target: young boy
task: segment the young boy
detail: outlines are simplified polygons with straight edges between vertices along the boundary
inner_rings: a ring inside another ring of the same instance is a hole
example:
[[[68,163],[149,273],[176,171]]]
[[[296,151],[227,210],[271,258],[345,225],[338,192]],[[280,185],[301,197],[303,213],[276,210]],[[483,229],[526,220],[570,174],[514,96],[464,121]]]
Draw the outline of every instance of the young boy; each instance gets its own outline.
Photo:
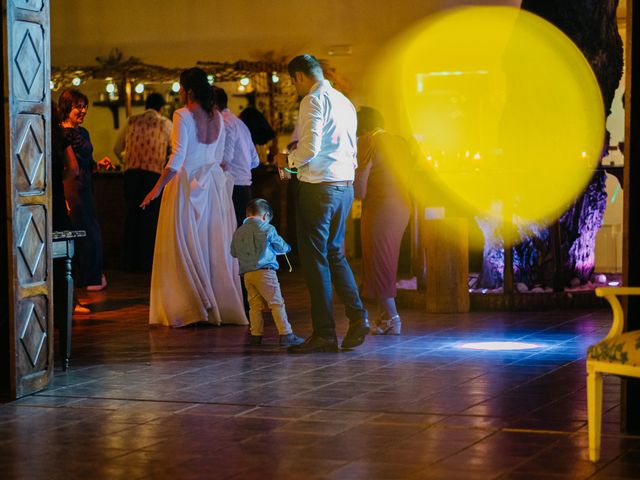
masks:
[[[288,253],[292,249],[278,234],[275,228],[269,223],[272,217],[272,210],[268,202],[263,199],[253,199],[248,204],[246,210],[247,217],[234,234],[231,246],[231,255],[239,259],[240,273],[243,277],[247,292],[250,309],[249,313],[250,325],[250,345],[258,345],[262,344],[263,327],[262,308],[265,303],[269,305],[275,323],[279,333],[279,346],[290,346],[302,343],[303,339],[294,334],[288,321],[276,271],[279,266],[275,255]]]

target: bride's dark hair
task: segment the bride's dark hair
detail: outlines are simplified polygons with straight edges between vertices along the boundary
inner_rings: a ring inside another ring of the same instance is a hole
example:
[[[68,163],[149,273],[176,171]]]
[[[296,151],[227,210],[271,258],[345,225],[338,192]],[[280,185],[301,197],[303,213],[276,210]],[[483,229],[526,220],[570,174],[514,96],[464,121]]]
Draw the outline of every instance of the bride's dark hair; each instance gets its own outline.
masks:
[[[222,120],[214,115],[216,110],[214,89],[209,85],[206,73],[200,68],[195,67],[187,70],[183,71],[180,77],[180,83],[189,96],[191,93],[191,100],[198,104],[199,108],[189,108],[193,116],[195,122],[197,139],[200,143],[209,145],[218,139],[222,128]]]
[[[200,68],[195,67],[183,71],[180,76],[180,83],[187,93],[190,89],[193,93],[193,100],[200,104],[201,107],[212,117],[215,107],[215,98],[213,89],[209,84],[206,73]]]

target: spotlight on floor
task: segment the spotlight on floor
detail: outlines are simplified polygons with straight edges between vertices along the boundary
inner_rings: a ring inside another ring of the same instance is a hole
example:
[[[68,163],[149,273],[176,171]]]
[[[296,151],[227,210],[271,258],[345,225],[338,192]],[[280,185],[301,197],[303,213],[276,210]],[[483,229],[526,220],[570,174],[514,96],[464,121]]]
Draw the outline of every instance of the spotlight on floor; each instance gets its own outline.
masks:
[[[541,348],[543,345],[532,343],[508,341],[494,341],[492,342],[480,342],[466,343],[458,345],[459,348],[475,350],[498,351],[510,351],[525,350]]]

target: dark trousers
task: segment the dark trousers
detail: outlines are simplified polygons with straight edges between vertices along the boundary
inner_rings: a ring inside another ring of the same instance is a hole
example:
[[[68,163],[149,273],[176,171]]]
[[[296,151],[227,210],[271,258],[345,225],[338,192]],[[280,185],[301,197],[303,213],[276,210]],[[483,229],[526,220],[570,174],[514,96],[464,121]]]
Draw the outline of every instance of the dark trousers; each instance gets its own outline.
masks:
[[[127,271],[150,271],[152,266],[156,231],[161,200],[161,196],[156,199],[143,211],[139,206],[140,204],[161,176],[157,173],[140,169],[129,169],[124,172],[124,183],[126,207],[126,213],[124,229],[123,254],[123,268]]]
[[[238,227],[242,225],[244,220],[246,216],[246,209],[247,205],[252,198],[251,186],[234,185],[233,189],[232,198],[234,208]]]
[[[292,249],[288,256],[290,261],[293,266],[299,266],[298,254],[298,250],[296,228],[296,198],[299,186],[298,184],[297,175],[292,175],[292,178],[287,182],[286,189],[287,189],[286,196],[286,239]]]
[[[232,195],[232,199],[238,227],[242,225],[244,220],[246,217],[246,209],[247,205],[252,198],[252,193],[251,186],[246,186],[234,185]],[[245,312],[249,312],[250,308],[248,300],[248,294],[244,282],[244,277],[241,275],[241,286],[243,301]]]
[[[362,303],[354,277],[343,251],[343,245],[345,233],[345,222],[353,201],[353,186],[337,186],[299,182],[296,205],[297,238],[300,261],[311,300],[311,314],[314,335],[332,339],[336,336],[333,312],[333,286],[345,306],[346,315],[352,323],[368,316]]]

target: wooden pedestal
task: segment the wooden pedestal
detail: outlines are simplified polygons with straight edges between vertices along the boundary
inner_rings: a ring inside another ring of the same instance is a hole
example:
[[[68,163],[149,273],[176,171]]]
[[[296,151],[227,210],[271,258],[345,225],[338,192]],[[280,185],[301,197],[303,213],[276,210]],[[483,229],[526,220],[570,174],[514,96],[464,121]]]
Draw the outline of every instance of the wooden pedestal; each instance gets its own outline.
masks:
[[[424,221],[423,245],[426,257],[426,308],[428,313],[453,313],[468,312],[470,307],[468,284],[468,227],[467,220],[463,218],[445,218],[441,219]]]

